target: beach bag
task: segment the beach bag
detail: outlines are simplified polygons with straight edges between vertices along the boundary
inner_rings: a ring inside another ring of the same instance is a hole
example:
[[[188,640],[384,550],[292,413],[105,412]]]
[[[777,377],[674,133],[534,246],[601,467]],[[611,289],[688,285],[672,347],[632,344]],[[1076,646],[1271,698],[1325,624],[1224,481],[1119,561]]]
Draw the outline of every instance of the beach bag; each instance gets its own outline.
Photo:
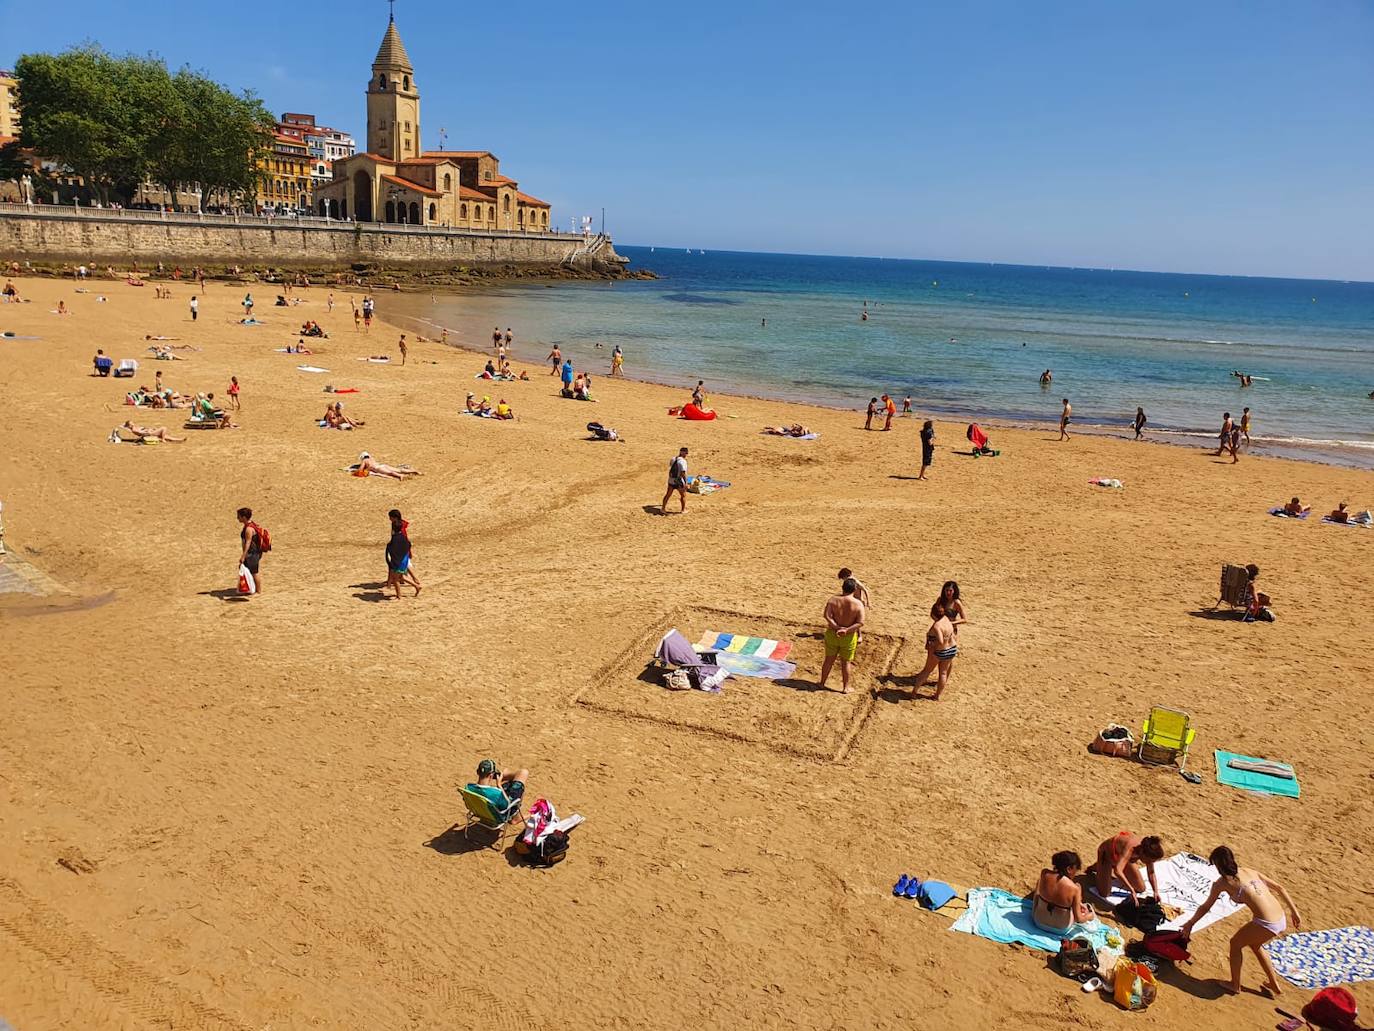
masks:
[[[536,862],[543,866],[550,867],[564,860],[569,848],[569,836],[566,832],[559,830],[554,830],[543,838],[534,849],[532,857]]]
[[[669,690],[691,690],[693,686],[687,668],[675,668],[665,673],[664,677],[665,685]]]
[[[949,885],[943,882],[931,880],[922,882],[918,891],[918,902],[925,908],[931,911],[935,911],[941,908],[957,896],[957,892]]]
[[[1336,986],[1321,989],[1301,1010],[1302,1017],[1310,1023],[1327,1031],[1357,1031],[1358,1005],[1352,993],[1346,987]]]
[[[1098,733],[1095,739],[1089,746],[1089,752],[1112,757],[1131,757],[1135,752],[1135,743],[1131,731],[1123,726],[1111,724]]]
[[[241,564],[239,568],[238,593],[242,595],[246,595],[253,594],[256,589],[254,578],[251,572],[246,565]]]
[[[1149,934],[1156,932],[1161,924],[1165,923],[1167,918],[1159,901],[1153,898],[1143,898],[1137,903],[1128,898],[1114,907],[1113,914],[1118,921],[1131,927]]]
[[[1132,960],[1123,958],[1117,964],[1114,974],[1113,996],[1117,1004],[1128,1010],[1143,1010],[1153,1002],[1157,994],[1157,981],[1148,967]]]
[[[1055,961],[1056,968],[1064,976],[1080,980],[1097,974],[1099,970],[1099,963],[1096,950],[1088,938],[1061,939],[1059,951]]]
[[[1142,940],[1128,944],[1125,951],[1128,956],[1134,959],[1141,959],[1148,956],[1173,962],[1188,962],[1192,959],[1188,948],[1189,938],[1180,931],[1159,931],[1148,934]]]
[[[259,550],[264,553],[272,551],[272,545],[270,532],[265,528],[253,522],[252,526],[257,533],[259,544]]]

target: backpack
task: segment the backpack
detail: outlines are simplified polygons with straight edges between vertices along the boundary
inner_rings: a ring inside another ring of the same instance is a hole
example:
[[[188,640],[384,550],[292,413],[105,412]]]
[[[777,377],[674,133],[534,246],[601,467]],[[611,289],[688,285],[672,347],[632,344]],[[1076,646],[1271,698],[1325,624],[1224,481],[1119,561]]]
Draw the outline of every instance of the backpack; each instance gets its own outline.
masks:
[[[1175,930],[1166,930],[1146,934],[1143,940],[1129,943],[1126,947],[1126,954],[1133,959],[1140,959],[1147,956],[1174,962],[1191,962],[1191,956],[1188,950],[1189,939],[1182,932]]]
[[[542,866],[550,867],[566,858],[569,847],[569,836],[565,831],[555,830],[546,835],[535,847],[530,858]]]
[[[1166,922],[1166,916],[1158,900],[1148,897],[1141,899],[1137,903],[1128,898],[1114,907],[1113,914],[1117,920],[1131,927],[1149,934],[1156,932],[1160,925]]]
[[[253,522],[252,526],[258,536],[259,550],[264,553],[272,551],[271,535],[269,531],[265,528]]]
[[[1301,1010],[1302,1017],[1310,1023],[1327,1031],[1357,1031],[1358,1005],[1352,993],[1346,987],[1336,986],[1321,989]]]
[[[1096,951],[1089,939],[1088,938],[1062,939],[1055,963],[1056,969],[1064,976],[1081,980],[1085,980],[1099,972],[1099,963]]]

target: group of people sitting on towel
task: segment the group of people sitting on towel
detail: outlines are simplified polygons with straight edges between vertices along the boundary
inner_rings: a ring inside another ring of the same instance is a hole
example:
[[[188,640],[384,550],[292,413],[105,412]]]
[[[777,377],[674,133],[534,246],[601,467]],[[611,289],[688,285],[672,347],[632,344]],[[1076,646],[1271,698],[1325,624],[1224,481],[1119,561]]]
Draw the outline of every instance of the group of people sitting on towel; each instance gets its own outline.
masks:
[[[354,419],[342,412],[343,402],[335,401],[327,404],[325,412],[319,423],[322,428],[348,430],[364,426],[365,422],[360,419]]]
[[[490,359],[486,362],[483,373],[477,378],[489,380],[506,380],[513,381],[517,380],[529,381],[528,372],[523,371],[517,376],[514,372],[508,359],[502,356],[499,367]]]
[[[591,376],[582,372],[577,372],[570,384],[565,382],[560,395],[565,398],[587,401],[591,401]]]
[[[474,393],[468,392],[465,403],[466,413],[484,418],[492,418],[504,420],[510,420],[515,418],[513,410],[504,398],[500,399],[494,408],[491,404],[490,396],[483,396],[480,402],[476,400]]]
[[[304,323],[297,334],[304,337],[327,338],[327,335],[318,324],[311,320]]]
[[[1124,887],[1135,905],[1148,891],[1157,902],[1161,900],[1154,866],[1165,857],[1159,836],[1140,836],[1124,830],[1099,844],[1096,862],[1084,872],[1079,854],[1065,850],[1051,856],[1051,866],[1040,872],[1032,898],[1032,918],[1039,928],[1056,934],[1096,919],[1095,911],[1084,902],[1082,884],[1086,880],[1105,904],[1114,887]],[[1230,943],[1231,980],[1227,987],[1232,994],[1239,994],[1243,950],[1250,947],[1258,958],[1266,978],[1265,988],[1274,997],[1282,992],[1271,963],[1262,947],[1287,929],[1287,907],[1295,928],[1301,927],[1301,916],[1284,886],[1255,870],[1241,866],[1230,847],[1220,846],[1211,851],[1208,862],[1219,873],[1207,898],[1178,930],[1186,940],[1224,892],[1234,903],[1248,907],[1253,917],[1232,936]]]
[[[778,435],[799,438],[808,436],[812,433],[808,428],[799,423],[788,426],[767,426],[762,429],[764,433],[772,435]]]

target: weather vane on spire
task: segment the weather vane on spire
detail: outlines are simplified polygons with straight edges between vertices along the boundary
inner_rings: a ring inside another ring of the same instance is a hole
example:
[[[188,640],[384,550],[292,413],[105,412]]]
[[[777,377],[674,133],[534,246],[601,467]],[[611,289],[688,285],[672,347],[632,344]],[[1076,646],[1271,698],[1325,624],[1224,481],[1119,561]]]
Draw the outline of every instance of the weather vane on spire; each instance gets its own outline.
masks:
[[[388,0],[389,8],[390,11],[389,16],[389,21],[394,23],[394,6],[395,0]]]

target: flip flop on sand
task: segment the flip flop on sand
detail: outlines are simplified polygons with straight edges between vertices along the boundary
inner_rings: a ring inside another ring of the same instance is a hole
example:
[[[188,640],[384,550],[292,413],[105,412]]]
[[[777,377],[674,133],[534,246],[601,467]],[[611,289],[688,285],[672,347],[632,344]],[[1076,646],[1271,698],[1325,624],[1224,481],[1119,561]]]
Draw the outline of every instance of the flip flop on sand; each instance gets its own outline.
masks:
[[[903,897],[907,888],[909,883],[914,879],[910,878],[908,874],[903,873],[893,888],[893,895],[897,897]]]
[[[921,883],[919,878],[912,877],[910,880],[904,892],[904,896],[909,899],[917,899],[921,888]]]

